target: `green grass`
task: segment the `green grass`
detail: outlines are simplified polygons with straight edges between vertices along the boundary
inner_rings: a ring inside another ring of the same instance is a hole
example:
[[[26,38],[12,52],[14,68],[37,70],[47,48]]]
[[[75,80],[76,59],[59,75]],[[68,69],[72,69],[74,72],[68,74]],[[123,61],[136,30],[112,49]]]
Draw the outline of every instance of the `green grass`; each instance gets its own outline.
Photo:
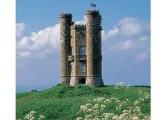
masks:
[[[117,89],[116,90],[113,86],[97,87],[92,87],[81,85],[76,86],[74,87],[63,85],[58,85],[49,89],[41,91],[33,92],[22,93],[18,93],[16,97],[16,118],[20,118],[21,119],[27,114],[31,111],[35,111],[39,114],[41,114],[45,115],[47,120],[73,120],[78,116],[77,114],[79,110],[79,106],[86,103],[88,100],[93,99],[99,97],[103,97],[108,98],[113,97],[117,97],[122,100],[127,98],[132,102],[133,102],[141,96],[137,94],[139,90],[150,93],[150,88],[148,87],[137,87],[139,86],[126,88],[125,87]],[[150,101],[146,101],[148,102],[145,102],[141,105],[142,111],[145,115],[150,113]],[[111,107],[111,111],[114,111],[112,109]]]

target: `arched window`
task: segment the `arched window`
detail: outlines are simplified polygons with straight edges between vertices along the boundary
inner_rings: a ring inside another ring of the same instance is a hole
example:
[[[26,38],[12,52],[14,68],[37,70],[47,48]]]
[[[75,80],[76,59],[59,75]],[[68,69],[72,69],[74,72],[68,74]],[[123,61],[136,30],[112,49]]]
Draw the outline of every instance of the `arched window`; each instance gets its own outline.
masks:
[[[86,54],[85,47],[84,46],[80,46],[79,51],[80,56],[81,55],[85,55]]]

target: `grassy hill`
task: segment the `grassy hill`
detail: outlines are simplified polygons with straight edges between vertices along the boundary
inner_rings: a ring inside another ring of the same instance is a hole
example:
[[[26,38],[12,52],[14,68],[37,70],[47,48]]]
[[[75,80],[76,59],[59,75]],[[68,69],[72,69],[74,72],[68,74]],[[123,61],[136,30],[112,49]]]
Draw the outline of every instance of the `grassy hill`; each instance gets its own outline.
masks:
[[[39,114],[43,114],[46,118],[48,120],[72,120],[76,119],[79,115],[82,115],[79,113],[80,107],[81,105],[85,104],[90,100],[92,100],[98,98],[98,97],[109,98],[115,97],[122,101],[127,99],[127,100],[131,101],[128,103],[133,104],[137,100],[143,96],[143,93],[147,93],[150,94],[150,88],[148,87],[137,87],[139,86],[133,87],[128,87],[130,88],[124,87],[120,87],[116,88],[112,86],[98,87],[91,87],[82,85],[74,86],[74,87],[63,85],[58,85],[49,89],[41,91],[31,92],[21,93],[17,94],[16,99],[16,118],[19,119],[23,119],[25,115],[29,113],[31,111],[36,111],[38,115]],[[144,115],[149,115],[150,113],[150,98],[148,101],[148,99],[141,104],[140,103],[141,110]],[[111,112],[119,114],[120,112],[116,111],[114,107],[114,105],[110,105],[110,107],[105,109],[107,112]]]

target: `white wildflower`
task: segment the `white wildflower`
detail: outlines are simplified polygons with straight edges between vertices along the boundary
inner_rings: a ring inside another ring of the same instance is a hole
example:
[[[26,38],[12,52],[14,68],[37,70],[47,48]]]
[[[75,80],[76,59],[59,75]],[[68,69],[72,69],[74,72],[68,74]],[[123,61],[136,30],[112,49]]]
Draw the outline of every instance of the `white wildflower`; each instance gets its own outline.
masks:
[[[92,117],[92,114],[89,114],[84,117],[87,119]]]
[[[98,102],[103,102],[105,98],[99,97],[98,98],[93,100],[93,101]]]
[[[46,117],[43,115],[39,115],[39,120],[44,120]]]
[[[137,116],[133,116],[132,119],[133,120],[142,120]]]
[[[107,106],[103,104],[101,106],[102,110],[103,109]]]
[[[87,107],[85,105],[81,105],[80,108],[82,111],[87,111]]]
[[[83,120],[83,118],[82,117],[78,117],[78,118],[75,119],[77,120]]]
[[[93,120],[102,120],[99,118],[93,118]]]
[[[99,113],[99,111],[98,110],[94,110],[93,113],[94,115],[98,115]]]
[[[86,107],[91,107],[93,105],[90,103],[86,103]]]
[[[96,109],[100,108],[99,107],[99,104],[95,104],[93,108]]]
[[[86,111],[88,112],[92,112],[94,110],[90,108]]]

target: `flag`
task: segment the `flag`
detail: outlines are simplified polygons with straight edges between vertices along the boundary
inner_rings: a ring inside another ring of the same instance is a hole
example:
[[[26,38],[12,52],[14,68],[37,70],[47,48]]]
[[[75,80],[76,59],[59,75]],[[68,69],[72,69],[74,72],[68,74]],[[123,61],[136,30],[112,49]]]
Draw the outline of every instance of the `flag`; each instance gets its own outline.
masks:
[[[91,2],[91,7],[96,7],[96,4],[95,4]]]

